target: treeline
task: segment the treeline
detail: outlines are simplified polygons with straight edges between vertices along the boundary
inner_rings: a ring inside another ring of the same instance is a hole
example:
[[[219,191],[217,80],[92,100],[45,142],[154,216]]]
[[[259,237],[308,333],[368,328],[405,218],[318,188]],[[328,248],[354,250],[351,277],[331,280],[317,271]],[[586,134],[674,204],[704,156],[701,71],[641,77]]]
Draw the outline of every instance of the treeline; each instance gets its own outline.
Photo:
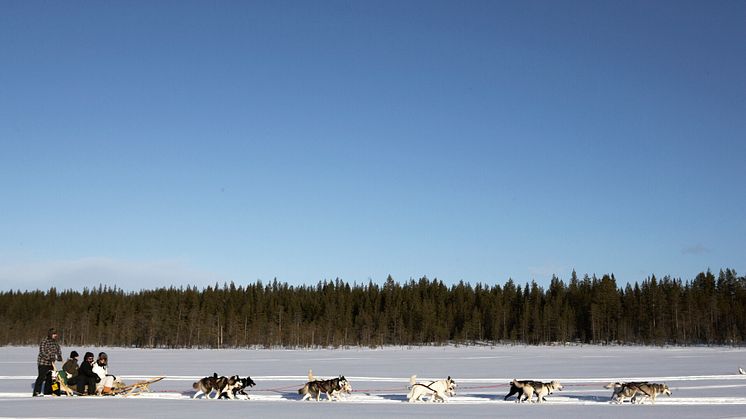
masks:
[[[65,346],[205,347],[285,347],[411,345],[482,342],[511,342],[533,344],[561,342],[653,344],[743,344],[746,333],[746,277],[738,277],[733,269],[724,269],[716,276],[708,270],[689,280],[649,277],[644,281],[619,287],[613,275],[577,277],[574,271],[567,284],[554,276],[546,290],[533,282],[522,286],[509,279],[503,286],[463,283],[447,286],[442,281],[425,278],[399,283],[389,277],[384,284],[350,284],[340,280],[321,282],[314,286],[292,286],[277,281],[237,286],[232,283],[199,290],[195,287],[148,290],[129,292],[107,287],[80,291],[12,291],[0,293],[0,345],[37,345],[50,325],[58,328]]]

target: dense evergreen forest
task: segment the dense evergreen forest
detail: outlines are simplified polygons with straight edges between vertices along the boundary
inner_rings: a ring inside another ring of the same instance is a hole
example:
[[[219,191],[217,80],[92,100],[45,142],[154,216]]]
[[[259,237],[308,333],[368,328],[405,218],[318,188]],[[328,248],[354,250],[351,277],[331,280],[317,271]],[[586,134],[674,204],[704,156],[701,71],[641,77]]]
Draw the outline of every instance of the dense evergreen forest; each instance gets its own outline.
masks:
[[[49,326],[57,327],[65,346],[208,347],[244,347],[257,345],[267,347],[360,346],[511,342],[533,344],[561,342],[653,344],[743,344],[746,333],[746,277],[738,277],[733,269],[725,269],[716,276],[710,271],[698,274],[692,281],[652,276],[641,282],[619,287],[613,275],[577,277],[574,271],[568,283],[554,277],[546,290],[534,283],[522,285],[509,280],[503,286],[463,283],[447,286],[442,281],[425,278],[399,283],[389,277],[384,284],[350,284],[340,280],[321,282],[314,286],[292,286],[277,281],[237,286],[232,283],[199,290],[195,287],[146,290],[130,292],[104,287],[79,291],[11,291],[0,293],[0,345],[37,345]]]

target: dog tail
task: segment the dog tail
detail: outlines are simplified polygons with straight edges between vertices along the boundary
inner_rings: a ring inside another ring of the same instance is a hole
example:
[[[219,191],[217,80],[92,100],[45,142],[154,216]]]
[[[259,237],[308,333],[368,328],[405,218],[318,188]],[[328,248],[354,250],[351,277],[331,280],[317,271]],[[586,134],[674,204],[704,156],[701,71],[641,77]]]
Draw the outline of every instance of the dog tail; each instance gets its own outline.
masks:
[[[308,379],[309,383],[310,381],[314,381],[315,378],[312,372],[312,369],[309,369],[308,374]]]
[[[199,385],[198,382],[194,382],[192,387],[194,388],[192,389],[197,389]]]
[[[610,383],[604,386],[604,388],[609,389],[616,388],[622,385],[620,384],[622,383],[616,382],[612,383]]]
[[[406,396],[409,402],[414,402],[413,398],[415,390],[416,376],[417,375],[412,375],[410,378],[410,384],[408,388],[409,390],[407,396]]]

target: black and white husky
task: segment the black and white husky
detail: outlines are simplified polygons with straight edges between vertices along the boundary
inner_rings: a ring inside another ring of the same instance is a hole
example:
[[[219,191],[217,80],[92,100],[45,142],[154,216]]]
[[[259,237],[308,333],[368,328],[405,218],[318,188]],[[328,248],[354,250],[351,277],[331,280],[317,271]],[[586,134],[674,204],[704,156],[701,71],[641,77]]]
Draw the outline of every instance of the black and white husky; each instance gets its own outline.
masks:
[[[556,390],[562,390],[563,388],[559,381],[554,380],[548,383],[534,380],[518,380],[514,379],[510,384],[510,392],[504,398],[506,401],[511,395],[518,394],[517,402],[522,402],[526,401],[531,402],[534,394],[536,395],[539,403],[546,401],[545,397]]]
[[[410,378],[410,390],[407,396],[409,402],[421,401],[423,397],[428,397],[430,402],[445,402],[448,397],[456,396],[455,395],[456,382],[449,376],[445,379],[433,381],[426,381],[420,383],[416,382],[416,375],[412,375]]]
[[[246,390],[248,387],[252,387],[257,384],[248,376],[246,378],[242,378],[235,376],[238,380],[233,385],[228,387],[220,394],[219,398],[228,398],[237,399],[242,398],[248,401],[250,398]]]
[[[333,379],[325,380],[316,380],[311,370],[308,375],[309,380],[302,388],[298,390],[298,393],[304,397],[300,400],[307,400],[314,396],[317,401],[320,401],[320,396],[322,393],[326,394],[328,400],[339,399],[342,393],[351,393],[352,389],[351,385],[343,375]]]
[[[234,393],[233,389],[240,385],[240,379],[237,375],[229,377],[221,376],[219,377],[215,372],[212,376],[205,377],[194,383],[193,384],[193,389],[197,390],[193,397],[196,398],[201,395],[204,395],[204,398],[211,398],[210,394],[215,390],[215,396],[213,398],[219,398],[223,393],[227,393],[228,398],[234,398]]]

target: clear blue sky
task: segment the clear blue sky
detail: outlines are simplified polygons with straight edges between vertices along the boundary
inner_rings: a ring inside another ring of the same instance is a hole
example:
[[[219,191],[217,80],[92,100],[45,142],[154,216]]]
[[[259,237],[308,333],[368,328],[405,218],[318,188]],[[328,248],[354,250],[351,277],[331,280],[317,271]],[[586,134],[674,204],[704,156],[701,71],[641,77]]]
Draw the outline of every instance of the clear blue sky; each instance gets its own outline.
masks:
[[[467,1],[201,1],[23,1],[0,1],[0,289],[79,288],[104,283],[130,289],[279,279],[296,285],[339,277],[350,282],[383,281],[389,273],[399,281],[426,276],[447,282],[503,283],[509,278],[546,284],[553,273],[566,280],[574,268],[580,275],[614,273],[621,283],[670,274],[687,280],[706,268],[746,270],[746,6],[744,1]]]

